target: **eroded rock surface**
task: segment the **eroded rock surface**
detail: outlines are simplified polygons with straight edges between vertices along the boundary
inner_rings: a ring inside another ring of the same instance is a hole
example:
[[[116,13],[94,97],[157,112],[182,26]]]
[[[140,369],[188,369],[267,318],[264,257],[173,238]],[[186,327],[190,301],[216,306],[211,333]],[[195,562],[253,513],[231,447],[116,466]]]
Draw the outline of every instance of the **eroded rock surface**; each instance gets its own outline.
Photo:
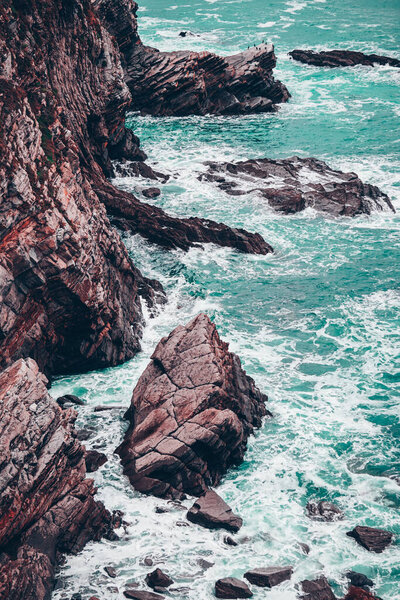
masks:
[[[363,183],[355,173],[346,173],[332,169],[323,161],[312,158],[293,157],[279,160],[265,159],[257,159],[231,163],[208,162],[208,171],[200,176],[200,179],[216,183],[220,189],[233,196],[245,195],[257,191],[274,210],[288,214],[297,213],[308,207],[333,216],[355,216],[363,213],[369,214],[374,210],[394,210],[390,198],[375,186]]]
[[[94,499],[95,489],[92,480],[86,479],[85,450],[76,437],[74,425],[76,414],[72,409],[62,410],[49,395],[46,388],[47,379],[39,372],[37,364],[31,359],[20,359],[0,374],[0,430],[1,444],[0,479],[0,596],[9,600],[48,600],[54,583],[54,570],[62,552],[77,553],[90,540],[98,540],[103,536],[116,536],[112,529],[112,517],[102,504]]]
[[[345,50],[336,50],[316,52],[311,50],[306,50],[296,49],[288,53],[293,59],[309,65],[327,67],[343,67],[361,65],[372,66],[377,65],[388,65],[394,67],[400,67],[400,60],[392,57],[373,54],[366,54],[361,52]]]
[[[208,490],[205,494],[198,499],[187,513],[188,520],[195,523],[211,529],[219,528],[223,528],[236,533],[241,528],[243,521],[239,516],[234,514],[232,510],[226,502],[213,490]],[[238,545],[230,538],[226,538],[233,541],[227,541],[228,545]]]
[[[140,378],[134,390],[130,409],[127,414],[130,421],[130,426],[121,445],[117,450],[121,457],[124,469],[134,487],[140,491],[164,497],[180,497],[185,493],[200,496],[210,487],[217,484],[229,466],[240,463],[243,458],[248,437],[255,427],[259,427],[263,416],[268,412],[265,407],[266,396],[257,389],[252,379],[246,375],[237,356],[228,351],[228,345],[220,339],[215,326],[206,315],[201,314],[184,326],[180,325],[159,342],[152,356],[152,360]]]
[[[385,548],[391,544],[393,537],[393,533],[383,529],[364,526],[357,526],[351,531],[347,532],[347,536],[354,538],[358,544],[359,544],[369,551],[377,553],[381,553]]]

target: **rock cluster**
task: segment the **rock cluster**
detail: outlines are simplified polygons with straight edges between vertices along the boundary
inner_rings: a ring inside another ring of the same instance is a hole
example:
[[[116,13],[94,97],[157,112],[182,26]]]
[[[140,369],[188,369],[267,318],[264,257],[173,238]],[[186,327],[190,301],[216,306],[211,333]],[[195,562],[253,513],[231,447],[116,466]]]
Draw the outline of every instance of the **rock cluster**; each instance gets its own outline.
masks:
[[[0,434],[2,445],[0,469],[0,596],[9,600],[47,600],[50,596],[54,581],[54,570],[63,552],[77,553],[89,539],[99,540],[102,536],[115,537],[112,527],[112,517],[102,504],[94,499],[95,489],[92,480],[85,479],[85,450],[77,439],[73,426],[76,416],[72,409],[62,410],[49,395],[46,388],[47,380],[39,371],[37,364],[31,359],[20,359],[0,374]]]
[[[370,214],[372,210],[394,209],[388,196],[375,186],[363,183],[355,173],[346,173],[330,168],[325,162],[312,158],[293,157],[279,160],[265,159],[255,159],[233,163],[221,163],[209,162],[207,170],[199,179],[216,183],[220,189],[233,196],[245,195],[257,191],[274,210],[287,214],[296,213],[310,207],[320,212],[334,216],[354,216],[365,213]]]
[[[293,59],[303,63],[315,66],[330,67],[343,67],[361,65],[372,66],[377,65],[386,65],[394,67],[400,67],[400,60],[395,58],[373,54],[368,55],[361,52],[345,50],[335,50],[318,52],[309,50],[296,49],[288,53]]]
[[[263,416],[267,414],[265,403],[267,399],[256,387],[253,380],[246,375],[237,356],[228,351],[228,345],[221,341],[215,326],[206,315],[201,314],[184,326],[179,326],[159,342],[152,356],[151,362],[141,376],[134,390],[130,409],[127,414],[130,421],[130,426],[121,445],[117,450],[121,457],[124,469],[134,487],[140,491],[164,497],[181,497],[185,492],[197,496],[205,493],[209,486],[216,485],[229,466],[240,463],[245,451],[248,437],[255,427],[259,427]]]

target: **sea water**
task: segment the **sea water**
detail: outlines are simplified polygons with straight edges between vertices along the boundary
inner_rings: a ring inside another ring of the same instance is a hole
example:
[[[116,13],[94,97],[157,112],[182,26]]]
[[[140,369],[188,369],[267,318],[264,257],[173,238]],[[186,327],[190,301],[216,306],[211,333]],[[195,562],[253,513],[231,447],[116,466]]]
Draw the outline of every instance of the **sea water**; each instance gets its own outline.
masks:
[[[240,576],[249,568],[293,564],[293,579],[271,590],[253,587],[254,599],[289,600],[296,598],[296,582],[325,574],[339,597],[345,592],[346,570],[362,571],[376,582],[376,593],[385,600],[400,600],[400,544],[397,540],[381,554],[368,553],[345,534],[356,525],[384,527],[400,537],[399,307],[400,213],[383,212],[355,218],[326,219],[309,209],[292,217],[273,213],[259,196],[230,197],[210,183],[198,181],[206,160],[223,161],[262,157],[316,156],[335,168],[356,172],[363,180],[380,186],[400,211],[400,70],[386,66],[331,69],[311,67],[290,60],[286,52],[298,47],[317,49],[345,48],[400,57],[400,0],[192,0],[175,6],[165,0],[144,0],[139,11],[139,31],[144,42],[164,50],[191,48],[231,55],[263,40],[274,42],[279,62],[274,74],[286,84],[293,97],[275,114],[240,117],[153,118],[130,115],[126,121],[139,137],[152,165],[171,176],[155,203],[173,215],[207,217],[262,234],[275,249],[273,256],[251,256],[211,246],[188,251],[164,251],[137,236],[123,235],[134,262],[146,276],[159,278],[168,293],[168,305],[152,319],[147,313],[141,354],[120,367],[59,379],[52,385],[51,394],[76,393],[88,403],[79,410],[78,426],[93,426],[97,433],[86,445],[106,452],[110,460],[93,476],[99,488],[98,496],[109,509],[122,509],[129,525],[119,541],[91,543],[76,557],[69,557],[60,574],[54,598],[69,598],[74,591],[103,600],[122,599],[125,582],[137,582],[145,590],[144,576],[158,565],[175,579],[173,599],[205,600],[213,597],[213,584],[219,577]],[[200,312],[208,313],[261,390],[269,395],[269,408],[274,414],[250,440],[243,465],[229,472],[217,490],[244,521],[237,547],[226,546],[223,533],[185,525],[185,512],[156,513],[154,508],[167,502],[140,495],[131,488],[113,451],[124,435],[123,409],[94,414],[97,403],[128,407],[133,389],[159,339]],[[308,500],[331,499],[345,511],[344,521],[318,524],[304,514]],[[138,194],[149,182],[126,178],[114,182]],[[115,565],[119,576],[112,580],[104,572],[105,565]],[[204,572],[198,561],[201,557],[215,564]],[[178,37],[181,30],[194,32],[198,36]],[[299,544],[308,543],[311,552],[305,556]],[[144,565],[145,557],[153,559],[154,567]]]

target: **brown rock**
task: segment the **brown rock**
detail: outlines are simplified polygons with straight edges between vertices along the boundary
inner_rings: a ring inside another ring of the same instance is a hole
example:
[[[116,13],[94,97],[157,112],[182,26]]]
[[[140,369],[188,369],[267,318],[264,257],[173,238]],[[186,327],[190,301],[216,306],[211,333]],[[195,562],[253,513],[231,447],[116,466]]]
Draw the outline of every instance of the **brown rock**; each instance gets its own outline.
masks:
[[[332,67],[345,67],[359,65],[373,66],[377,64],[382,65],[387,65],[395,67],[400,67],[400,60],[395,58],[374,54],[368,55],[361,52],[345,50],[338,50],[315,52],[316,51],[296,49],[288,53],[293,59],[313,66]]]
[[[153,589],[157,587],[162,588],[166,588],[174,583],[173,579],[166,574],[161,569],[157,568],[152,572],[147,575],[145,580],[147,584]]]
[[[86,452],[85,456],[86,472],[90,473],[95,471],[108,461],[107,457],[104,453],[94,450],[90,450]]]
[[[343,600],[382,600],[376,596],[372,593],[362,588],[351,585],[348,591]]]
[[[187,516],[188,520],[192,522],[211,529],[219,528],[223,528],[236,533],[241,527],[243,522],[241,518],[233,513],[231,509],[215,491],[208,490],[204,495],[197,499],[192,508],[188,511]],[[234,543],[233,545],[238,545]]]
[[[319,521],[331,521],[342,520],[344,517],[342,510],[332,503],[327,501],[321,501],[317,502],[309,502],[306,507],[308,517],[314,520]]]
[[[357,526],[351,531],[347,532],[347,536],[354,538],[358,544],[370,551],[377,553],[381,553],[385,548],[391,544],[393,536],[393,533],[382,529],[374,528],[363,526]]]
[[[208,172],[201,175],[199,179],[214,182],[227,193],[234,196],[257,191],[274,210],[287,214],[297,213],[309,207],[332,216],[354,216],[365,213],[369,214],[374,210],[395,210],[388,196],[375,186],[363,183],[355,173],[346,173],[330,168],[325,162],[312,158],[302,158],[294,157],[279,160],[263,159],[255,159],[233,163],[222,163],[208,162]]]
[[[293,567],[289,566],[283,567],[279,567],[271,566],[273,567],[262,568],[258,568],[248,571],[244,576],[249,582],[260,587],[267,587],[271,588],[285,581],[290,579],[293,572]]]
[[[21,359],[0,374],[0,435],[2,443],[2,460],[0,466],[0,596],[11,600],[48,600],[54,581],[54,570],[62,552],[78,553],[89,540],[97,540],[111,533],[111,516],[101,503],[94,500],[95,489],[92,480],[85,479],[84,448],[77,439],[73,426],[77,414],[71,409],[63,410],[49,395],[46,388],[47,381],[32,359]]]
[[[243,458],[248,437],[255,427],[260,427],[262,417],[268,413],[265,407],[266,396],[257,389],[253,380],[246,375],[237,356],[228,351],[228,345],[220,340],[215,326],[206,315],[201,314],[185,326],[178,326],[170,335],[159,342],[152,356],[152,360],[140,378],[133,393],[131,407],[127,414],[131,424],[121,445],[117,450],[121,457],[124,469],[134,487],[140,491],[164,497],[179,497],[186,493],[198,496],[206,492],[209,486],[217,484],[230,465],[239,464]]]
[[[147,188],[142,191],[143,195],[148,198],[153,198],[157,197],[161,194],[161,190],[159,188],[153,187],[149,187],[151,188]]]
[[[327,580],[324,576],[322,576],[314,580],[305,580],[301,582],[302,589],[304,593],[300,596],[302,600],[337,600]]]
[[[164,600],[164,596],[157,593],[145,591],[144,590],[126,589],[124,592],[124,596],[130,599],[137,600]]]
[[[215,594],[217,598],[233,599],[242,598],[249,598],[253,596],[252,592],[246,583],[236,578],[231,577],[218,580],[215,585]]]
[[[104,567],[104,569],[107,574],[110,578],[115,578],[117,577],[117,573],[116,569],[112,566],[108,566]]]

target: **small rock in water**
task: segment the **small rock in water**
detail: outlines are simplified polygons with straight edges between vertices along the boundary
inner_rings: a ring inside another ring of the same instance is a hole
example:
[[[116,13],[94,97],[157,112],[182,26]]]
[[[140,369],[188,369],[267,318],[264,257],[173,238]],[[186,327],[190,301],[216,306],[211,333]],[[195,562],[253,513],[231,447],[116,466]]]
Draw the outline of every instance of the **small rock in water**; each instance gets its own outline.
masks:
[[[302,600],[337,600],[325,576],[322,576],[314,580],[305,580],[301,582],[302,589],[304,593],[300,596]]]
[[[150,557],[145,557],[144,562],[143,560],[144,564],[144,565],[148,566],[152,566],[153,564],[153,559]]]
[[[111,566],[108,566],[104,567],[104,569],[109,576],[109,577],[114,578],[117,576],[117,572],[115,568]]]
[[[169,513],[170,511],[167,507],[161,506],[156,506],[155,508],[155,512],[159,514]]]
[[[305,543],[299,542],[299,546],[303,552],[303,553],[308,555],[310,551],[310,547],[309,545]]]
[[[166,588],[174,583],[173,579],[166,574],[161,569],[157,568],[152,572],[147,575],[145,580],[147,584],[150,587],[154,589],[157,587],[160,588]]]
[[[319,521],[332,521],[344,519],[344,515],[340,508],[334,504],[328,501],[320,501],[318,502],[309,502],[306,507],[308,517],[314,520]]]
[[[96,431],[93,429],[85,428],[83,428],[77,431],[77,439],[80,441],[85,441],[89,439],[95,435]]]
[[[354,538],[356,542],[368,550],[377,553],[381,553],[391,542],[394,534],[386,530],[364,526],[357,526],[351,531],[347,532],[347,536]]]
[[[230,545],[228,546],[233,546],[233,547],[238,545],[238,542],[235,540],[230,536],[224,536],[223,540],[225,544]]]
[[[198,559],[197,560],[197,564],[204,570],[206,570],[212,567],[215,563],[207,561],[206,559],[200,558]]]
[[[71,394],[68,394],[57,398],[56,402],[63,408],[64,404],[69,403],[74,404],[80,406],[84,406],[86,403],[80,398],[76,396]]]
[[[374,582],[364,574],[353,571],[349,571],[346,575],[352,585],[358,587],[364,588],[365,587],[372,587],[374,584]]]
[[[112,410],[121,410],[125,408],[127,408],[121,405],[99,405],[94,408],[94,412],[102,412]]]
[[[101,466],[107,462],[107,457],[104,453],[94,450],[90,450],[86,452],[85,458],[86,470],[89,474],[90,473],[97,471]]]
[[[364,589],[364,588],[351,585],[346,595],[342,600],[383,600],[376,596],[371,592]]]
[[[273,587],[285,581],[290,579],[293,572],[293,567],[289,566],[281,567],[275,566],[264,568],[258,568],[248,571],[244,576],[249,582],[260,587]]]
[[[233,513],[231,509],[217,493],[212,490],[209,490],[197,500],[187,514],[188,520],[192,522],[211,529],[218,528],[224,528],[230,531],[237,532],[242,525],[242,519]]]
[[[252,592],[246,583],[236,578],[231,577],[218,580],[215,585],[215,594],[217,598],[233,599],[244,598],[249,598],[253,596]]]
[[[82,595],[79,593],[75,593],[71,596],[71,600],[82,600]]]
[[[147,198],[153,198],[157,197],[161,194],[161,190],[158,188],[154,187],[150,187],[143,190],[142,191],[143,195]]]
[[[149,592],[144,590],[136,590],[131,588],[124,591],[124,597],[135,600],[164,600],[164,596],[153,592]]]

